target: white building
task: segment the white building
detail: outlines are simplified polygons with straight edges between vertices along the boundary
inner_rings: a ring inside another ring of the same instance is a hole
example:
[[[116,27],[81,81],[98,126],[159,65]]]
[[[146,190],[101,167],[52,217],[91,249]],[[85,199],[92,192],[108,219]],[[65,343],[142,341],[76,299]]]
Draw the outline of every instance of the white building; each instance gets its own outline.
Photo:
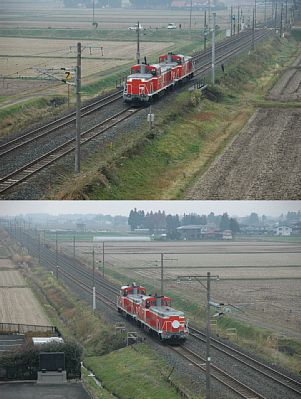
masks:
[[[280,226],[276,228],[275,229],[275,235],[278,236],[290,236],[292,232],[292,228],[285,226]]]

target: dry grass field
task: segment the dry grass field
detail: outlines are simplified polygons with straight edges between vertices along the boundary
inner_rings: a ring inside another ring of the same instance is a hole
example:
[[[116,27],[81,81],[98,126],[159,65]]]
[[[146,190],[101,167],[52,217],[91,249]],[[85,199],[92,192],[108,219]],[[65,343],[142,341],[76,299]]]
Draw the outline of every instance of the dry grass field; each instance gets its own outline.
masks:
[[[13,270],[12,263],[9,259],[0,259],[0,323],[10,323],[36,325],[49,325],[49,321],[40,305],[34,296],[30,288],[26,287],[26,284],[20,273],[16,270]]]
[[[205,307],[206,299],[206,293],[200,284],[193,282],[177,284],[177,276],[190,275],[205,275],[209,270],[212,275],[219,275],[219,280],[212,283],[212,300],[234,305],[227,308],[233,317],[285,334],[301,339],[301,296],[301,245],[296,243],[274,242],[183,242],[172,242],[126,243],[105,243],[105,268],[109,274],[113,275],[117,272],[125,276],[121,283],[132,281],[153,286],[155,291],[160,292],[160,252],[164,253],[164,284],[167,291]],[[87,242],[78,244],[77,254],[82,257],[83,263],[90,260],[82,253],[87,251],[87,245],[94,245]],[[96,260],[102,260],[101,247],[102,243],[95,244]],[[72,243],[64,243],[65,247],[72,253]]]

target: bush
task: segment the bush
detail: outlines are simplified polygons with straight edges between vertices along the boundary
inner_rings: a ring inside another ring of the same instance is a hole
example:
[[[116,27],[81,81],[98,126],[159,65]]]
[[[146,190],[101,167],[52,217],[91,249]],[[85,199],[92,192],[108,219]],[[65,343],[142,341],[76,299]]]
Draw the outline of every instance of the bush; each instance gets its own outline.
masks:
[[[64,343],[52,343],[45,345],[38,346],[28,345],[21,350],[17,350],[13,352],[5,353],[0,357],[1,361],[0,372],[0,380],[20,380],[24,379],[37,380],[37,373],[39,369],[39,354],[41,351],[46,352],[65,352],[65,365],[68,379],[81,378],[81,367],[80,363],[82,359],[82,354],[83,352],[82,347],[73,341],[68,341]]]

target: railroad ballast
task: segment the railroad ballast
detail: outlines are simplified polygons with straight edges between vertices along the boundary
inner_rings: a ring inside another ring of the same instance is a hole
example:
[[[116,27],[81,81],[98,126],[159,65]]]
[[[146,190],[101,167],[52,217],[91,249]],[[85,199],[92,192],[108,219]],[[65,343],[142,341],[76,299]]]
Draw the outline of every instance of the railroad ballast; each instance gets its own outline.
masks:
[[[117,301],[118,312],[133,319],[146,330],[154,332],[163,340],[175,340],[184,341],[188,335],[188,323],[183,312],[175,309],[171,307],[171,298],[165,296],[151,295],[147,295],[145,287],[134,284],[122,286]]]
[[[159,56],[159,63],[150,65],[145,62],[134,65],[131,69],[130,74],[127,78],[125,83],[123,97],[126,102],[135,103],[142,103],[151,101],[155,97],[165,93],[165,92],[186,79],[192,79],[194,70],[192,56],[176,55],[170,52],[167,54]]]

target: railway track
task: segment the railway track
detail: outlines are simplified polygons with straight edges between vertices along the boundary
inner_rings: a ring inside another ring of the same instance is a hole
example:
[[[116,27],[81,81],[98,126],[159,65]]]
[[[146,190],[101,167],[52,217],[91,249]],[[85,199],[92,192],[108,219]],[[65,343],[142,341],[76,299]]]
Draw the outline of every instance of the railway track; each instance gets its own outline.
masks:
[[[0,194],[4,193],[15,186],[28,179],[37,173],[74,151],[75,138],[71,139],[29,163],[17,169],[13,172],[1,178],[0,179]],[[118,124],[132,116],[134,114],[140,111],[140,109],[128,108],[115,114],[104,121],[81,133],[81,137],[80,144],[81,146],[96,138]]]
[[[223,370],[212,364],[211,365],[211,376],[221,383],[229,389],[234,392],[240,397],[244,399],[266,399],[266,398],[252,389],[231,376]],[[170,346],[170,349],[177,353],[182,357],[189,361],[192,364],[206,373],[205,359],[195,352],[182,345],[181,345],[177,347]]]
[[[61,128],[68,126],[70,124],[75,123],[76,119],[76,112],[72,112],[72,113],[57,119],[27,133],[17,137],[7,142],[0,145],[0,158],[5,156],[16,150],[21,148],[37,140],[45,137]],[[103,97],[102,97],[94,102],[81,108],[81,116],[82,118],[89,115],[94,112],[99,110],[108,105],[122,98],[122,90],[119,90]]]
[[[298,381],[272,368],[244,353],[212,337],[211,338],[211,347],[229,356],[236,361],[247,366],[263,375],[267,378],[281,385],[287,389],[301,396],[301,382]],[[201,331],[197,329],[190,326],[190,335],[203,342],[206,342],[206,335]]]
[[[42,170],[48,167],[72,152],[74,149],[75,138],[71,138],[58,146],[33,160],[17,168],[11,172],[0,178],[0,196],[24,182]],[[10,141],[4,144],[0,145],[0,159],[4,159],[8,155],[13,156],[14,152],[22,150],[23,146],[35,143],[37,146],[37,139],[45,138],[50,134],[56,132],[61,128],[66,126],[75,121],[74,113],[61,118],[42,127]],[[138,111],[137,109],[126,109],[110,117],[103,122],[92,127],[81,134],[81,145],[84,145],[101,134],[128,118]],[[217,64],[244,50],[251,43],[252,39],[249,32],[244,32],[241,36],[232,38],[223,43],[217,44],[217,54],[216,62]],[[121,91],[117,91],[96,101],[88,106],[82,108],[83,116],[87,116],[93,112],[122,98]],[[209,49],[194,56],[195,62],[202,65],[196,68],[196,75],[206,72],[211,68],[211,62],[210,58],[211,50]],[[266,34],[261,32],[256,32],[255,40],[259,40]],[[95,129],[102,129],[96,134]],[[120,117],[128,113],[126,117]],[[218,52],[222,52],[219,56]]]

